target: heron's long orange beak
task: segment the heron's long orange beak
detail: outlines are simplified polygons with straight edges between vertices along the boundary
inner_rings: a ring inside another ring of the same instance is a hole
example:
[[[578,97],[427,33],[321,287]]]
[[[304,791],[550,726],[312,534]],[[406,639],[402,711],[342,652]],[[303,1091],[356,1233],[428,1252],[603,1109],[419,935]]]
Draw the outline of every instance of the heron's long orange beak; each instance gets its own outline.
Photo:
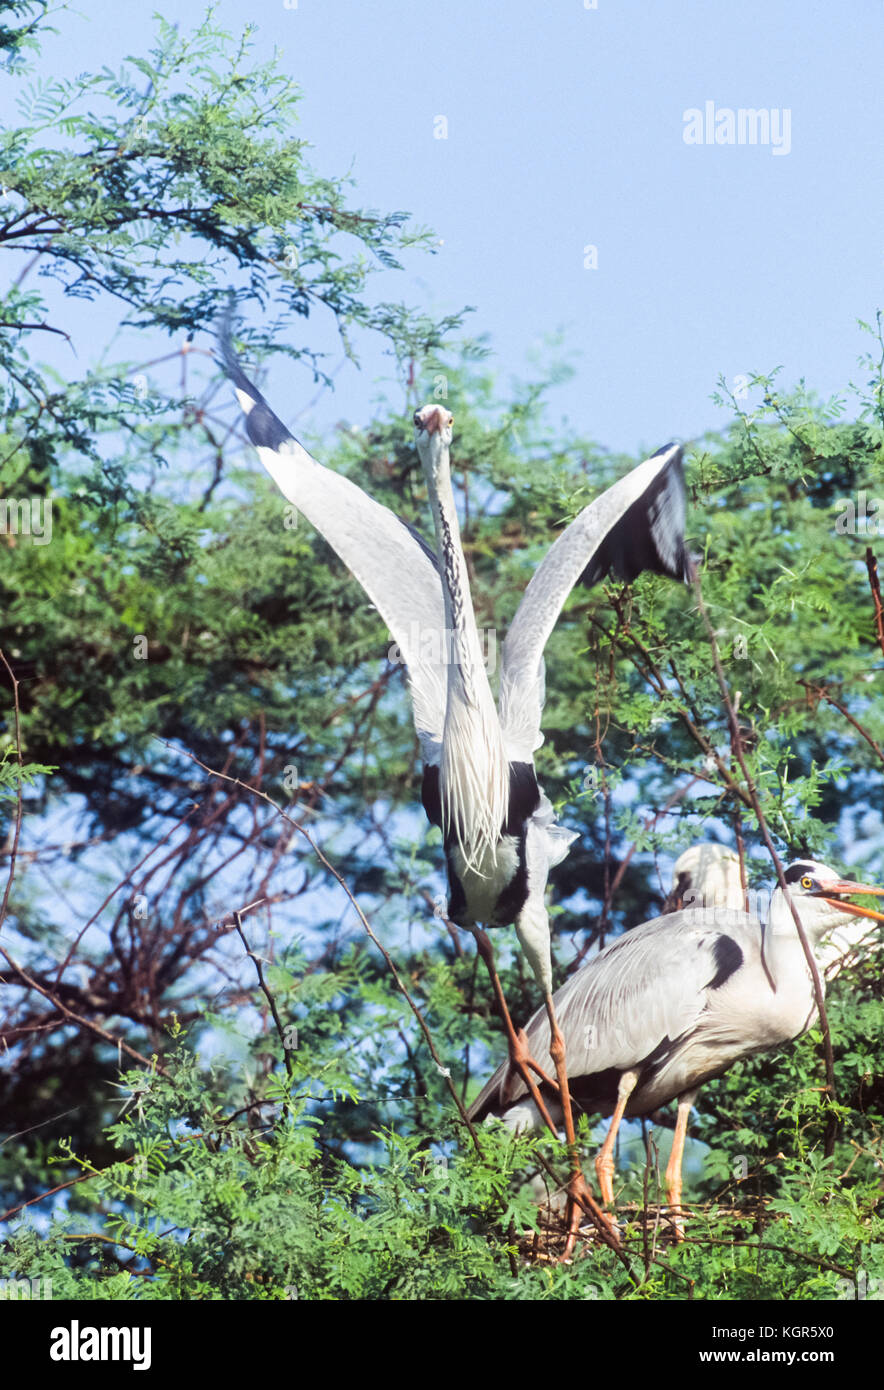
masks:
[[[884,922],[884,914],[871,909],[841,900],[840,895],[865,895],[884,896],[884,888],[871,886],[848,880],[840,880],[826,885],[825,889],[814,895],[846,912],[878,921]]]

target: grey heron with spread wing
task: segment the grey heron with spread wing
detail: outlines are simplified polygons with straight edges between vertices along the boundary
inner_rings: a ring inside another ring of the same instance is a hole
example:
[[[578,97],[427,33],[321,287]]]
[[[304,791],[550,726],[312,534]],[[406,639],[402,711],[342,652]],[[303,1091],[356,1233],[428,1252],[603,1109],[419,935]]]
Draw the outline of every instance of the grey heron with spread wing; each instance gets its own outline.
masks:
[[[474,930],[491,973],[514,1060],[530,1092],[540,1098],[525,1062],[543,1078],[542,1068],[520,1052],[496,976],[488,942],[479,925],[502,926],[512,923],[543,992],[550,1020],[551,1043],[569,1143],[573,1137],[562,1044],[553,1013],[550,938],[545,893],[549,869],[563,858],[575,834],[556,825],[552,806],[537,784],[532,755],[542,742],[543,650],[567,598],[576,583],[594,584],[609,571],[630,580],[645,568],[686,580],[690,568],[684,545],[685,493],[679,446],[666,447],[592,501],[560,535],[533,576],[513,620],[502,651],[499,706],[495,704],[482,658],[451,484],[449,454],[453,416],[441,406],[427,406],[415,414],[415,437],[431,500],[437,544],[436,556],[412,529],[349,481],[318,464],[291,435],[243,372],[231,345],[228,315],[220,336],[221,357],[246,418],[246,432],[275,483],[335,549],[386,621],[407,667],[415,724],[425,766],[422,799],[430,820],[441,827],[448,867],[451,919]],[[446,656],[450,634],[454,658]]]
[[[542,990],[549,1024],[549,1051],[554,1063],[565,1132],[573,1156],[576,1152],[568,1088],[566,1045],[557,1024],[553,1002],[550,933],[545,897],[549,870],[562,860],[574,835],[555,823],[552,807],[537,783],[533,754],[542,743],[541,720],[544,696],[544,648],[569,594],[578,582],[592,584],[610,570],[629,580],[645,569],[682,579],[690,577],[684,542],[685,497],[680,447],[665,447],[587,506],[555,542],[530,581],[502,646],[499,701],[496,706],[482,658],[451,481],[450,448],[454,416],[443,406],[428,405],[414,413],[415,437],[432,507],[447,627],[452,634],[455,653],[448,667],[442,737],[426,759],[421,797],[430,820],[442,829],[449,881],[450,919],[475,931],[490,971],[508,1035],[511,1061],[542,1114],[544,1105],[528,1068],[547,1079],[509,1020],[483,927],[512,924]],[[572,1197],[583,1182],[575,1156]]]
[[[817,1011],[813,982],[785,893],[779,887],[772,893],[767,926],[745,911],[720,906],[676,911],[624,933],[575,974],[554,995],[554,1007],[564,1036],[572,1102],[586,1113],[613,1117],[595,1165],[605,1203],[613,1201],[614,1144],[623,1117],[645,1115],[676,1099],[678,1104],[674,1138],[666,1176],[668,1200],[677,1217],[681,1201],[681,1166],[689,1114],[699,1087],[743,1058],[799,1038],[814,1022]],[[847,896],[868,893],[884,896],[884,890],[841,878],[834,870],[812,860],[790,864],[784,877],[814,953],[830,932],[859,916],[884,921],[882,914],[843,900]],[[516,1130],[539,1127],[539,1114],[520,1077],[506,1061],[492,1076],[468,1111],[473,1120],[495,1115]],[[548,1037],[548,1019],[539,1010],[526,1027],[526,1043],[532,1050],[544,1047]],[[558,1097],[549,1091],[543,1099],[558,1114]]]
[[[577,583],[592,584],[610,571],[630,580],[646,569],[687,580],[690,568],[684,545],[685,500],[680,448],[671,444],[621,479],[587,507],[559,537],[536,570],[519,605],[502,647],[499,703],[495,703],[482,658],[451,482],[450,457],[453,417],[443,406],[428,405],[415,413],[415,438],[432,505],[446,622],[453,639],[453,658],[447,666],[441,736],[426,748],[422,798],[430,820],[443,830],[450,885],[449,914],[457,925],[503,926],[512,923],[545,995],[552,990],[549,930],[544,898],[548,870],[562,860],[575,834],[555,824],[552,807],[538,785],[532,755],[543,742],[544,648],[569,594]]]

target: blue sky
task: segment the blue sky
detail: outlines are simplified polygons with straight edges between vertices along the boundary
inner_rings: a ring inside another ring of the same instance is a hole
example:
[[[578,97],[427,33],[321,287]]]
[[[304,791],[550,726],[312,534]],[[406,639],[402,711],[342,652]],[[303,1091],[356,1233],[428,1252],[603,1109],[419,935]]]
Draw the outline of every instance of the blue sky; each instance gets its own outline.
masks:
[[[281,64],[305,90],[296,135],[312,143],[314,167],[326,174],[355,173],[359,203],[381,209],[408,209],[443,240],[438,256],[413,258],[406,274],[377,277],[378,293],[442,312],[475,304],[470,331],[489,333],[501,381],[528,376],[544,342],[559,331],[577,376],[554,392],[555,409],[573,428],[615,449],[650,450],[671,437],[690,438],[725,420],[709,399],[717,378],[783,365],[787,382],[802,376],[824,394],[844,387],[865,344],[855,327],[856,317],[871,318],[884,297],[884,195],[881,82],[884,3],[862,0],[841,7],[812,0],[755,0],[728,6],[683,0],[673,3],[555,0],[544,7],[524,0],[449,0],[443,7],[420,0],[296,0],[221,2],[216,18],[232,32],[253,21],[260,55],[282,48]],[[60,72],[73,73],[147,49],[154,27],[149,7],[81,0],[80,12],[59,16],[60,37],[43,47]],[[686,109],[721,107],[789,111],[792,148],[780,156],[768,145],[687,145],[683,138]],[[325,431],[340,418],[364,422],[391,363],[365,342],[362,373],[347,365],[300,426],[307,434]],[[167,16],[190,28],[203,16],[204,4],[179,0]],[[307,371],[287,385],[292,405],[313,395]],[[597,246],[598,268],[584,269],[584,246]],[[447,117],[448,139],[434,139],[434,118]]]

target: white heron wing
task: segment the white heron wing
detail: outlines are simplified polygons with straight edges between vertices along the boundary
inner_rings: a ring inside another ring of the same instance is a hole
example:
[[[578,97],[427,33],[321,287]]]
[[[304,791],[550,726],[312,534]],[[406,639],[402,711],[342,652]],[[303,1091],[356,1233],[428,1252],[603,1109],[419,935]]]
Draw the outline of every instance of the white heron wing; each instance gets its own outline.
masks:
[[[241,368],[225,328],[219,336],[222,359],[246,418],[246,431],[262,463],[283,494],[320,533],[351,572],[385,621],[407,668],[415,721],[425,759],[436,762],[444,722],[445,700],[445,617],[440,578],[431,549],[407,524],[348,479],[319,464],[288,431]]]
[[[707,1006],[708,990],[720,987],[744,962],[742,943],[750,917],[718,908],[677,912],[623,934],[574,975],[554,995],[555,1012],[565,1041],[567,1071],[571,1079],[612,1070],[627,1071],[695,1027]],[[495,1072],[470,1110],[475,1119],[519,1099],[528,1092],[521,1078],[511,1075],[508,1060]],[[545,1010],[537,1011],[525,1029],[530,1052],[542,1064],[549,1051],[550,1031]]]
[[[660,450],[591,502],[557,538],[531,579],[508,632],[501,655],[500,713],[510,756],[527,760],[544,739],[540,730],[543,701],[543,651],[568,596],[579,580],[591,586],[610,571],[628,582],[646,569],[676,578],[689,578],[689,564],[684,543],[686,501],[681,448],[673,443]]]

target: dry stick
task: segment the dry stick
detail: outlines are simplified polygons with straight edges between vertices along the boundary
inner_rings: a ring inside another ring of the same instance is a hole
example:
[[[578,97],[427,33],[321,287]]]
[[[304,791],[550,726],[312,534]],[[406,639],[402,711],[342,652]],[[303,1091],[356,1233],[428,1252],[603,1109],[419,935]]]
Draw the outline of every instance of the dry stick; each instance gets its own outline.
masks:
[[[741,770],[760,832],[774,865],[779,885],[789,906],[812,980],[815,1000],[823,1036],[826,1079],[825,1089],[832,1107],[836,1102],[833,1050],[829,1025],[824,999],[824,990],[816,962],[797,909],[788,890],[781,861],[777,853],[762,810],[754,783],[745,760],[740,729],[722,666],[715,634],[703,601],[699,576],[695,571],[694,585],[699,611],[708,635],[716,674],[725,707],[731,734],[732,746]],[[832,1156],[838,1129],[837,1117],[831,1109],[825,1137],[824,1153],[827,1158]]]
[[[55,982],[56,987],[60,984],[62,976],[70,963],[79,944],[89,927],[92,926],[117,893],[128,883],[132,885],[132,878],[138,871],[194,813],[199,807],[194,803],[184,816],[178,820],[160,840],[150,848],[147,852],[113,888],[92,916],[84,925],[71,944],[66,956],[57,969]]]
[[[266,899],[262,898],[233,913],[234,925],[248,956],[253,960],[258,978],[259,985],[267,1000],[277,1032],[283,1047],[284,1060],[289,1080],[293,1085],[296,1081],[296,1075],[290,1055],[290,1050],[286,1045],[284,1026],[279,1015],[275,999],[266,982],[263,972],[260,958],[251,950],[242,928],[242,918],[243,914],[264,903]],[[283,1110],[289,1111],[289,1098],[283,1104]]]
[[[93,1021],[78,1014],[67,1006],[50,990],[44,987],[17,963],[1,945],[0,953],[11,969],[19,975],[26,985],[35,990],[50,1002],[64,1017],[96,1034],[116,1048],[146,1066],[167,1077],[171,1075],[155,1058],[151,1060],[132,1047],[121,1038],[114,1035]]]
[[[400,992],[406,1000],[420,1027],[437,1069],[444,1079],[461,1118],[469,1133],[477,1153],[482,1153],[478,1135],[459,1096],[451,1078],[449,1069],[443,1066],[423,1015],[408,991],[391,957],[375,934],[349,887],[341,875],[325,856],[307,830],[289,815],[266,793],[236,778],[211,768],[199,760],[191,751],[174,748],[164,740],[158,739],[168,748],[177,754],[183,753],[210,776],[224,780],[242,789],[246,794],[257,797],[269,805],[308,842],[318,859],[343,889],[357,914],[365,931],[382,955]]]
[[[856,718],[852,715],[844,704],[834,698],[824,686],[815,685],[805,681],[798,681],[807,691],[810,696],[816,696],[824,700],[841,713],[873,750],[880,761],[884,762],[884,750]]]
[[[660,1186],[658,1152],[654,1136],[653,1126],[646,1130],[644,1116],[642,1120],[643,1135],[645,1142],[645,1163],[643,1175],[642,1240],[645,1272],[643,1282],[649,1278],[651,1262],[661,1262],[656,1254],[658,1236],[661,1218],[661,1210],[659,1200]],[[649,1251],[647,1234],[650,1209],[648,1201],[648,1190],[650,1169],[653,1162],[656,1190],[655,1212],[651,1245]]]
[[[14,835],[11,853],[9,870],[0,911],[0,927],[5,919],[14,876],[23,814],[22,782],[23,762],[21,743],[19,692],[19,683],[14,674],[4,652],[0,648],[0,658],[12,684],[14,708],[14,721],[16,754],[20,774],[16,798],[17,803]]]
[[[93,1179],[108,1170],[104,1169],[82,1174],[56,1186],[0,1214],[0,1223],[4,1223],[18,1213],[30,1206],[38,1203],[49,1197],[80,1183]],[[119,1159],[114,1161],[114,1167],[117,1163],[134,1164],[139,1155],[135,1155],[127,1159]]]
[[[650,1253],[648,1245],[647,1219],[648,1213],[648,1192],[649,1170],[652,1159],[651,1146],[651,1138],[646,1129],[644,1116],[642,1122],[642,1127],[645,1132],[645,1163],[643,1172],[642,1191],[642,1238],[644,1269],[644,1280],[648,1279],[650,1272]]]
[[[742,827],[742,820],[739,809],[735,807],[734,812],[734,831],[738,854],[741,889],[743,896],[744,909],[749,913],[748,883],[746,863],[745,844]]]
[[[867,547],[865,554],[865,561],[868,573],[870,586],[875,607],[875,621],[879,645],[884,654],[884,608],[882,608],[882,601],[878,576],[877,562],[871,547]]]
[[[151,1067],[151,1061],[122,1040],[92,1021],[81,1016],[70,1009],[49,990],[43,987],[22,968],[4,948],[0,946],[0,953],[11,969],[17,973],[26,984],[48,999],[59,1012],[72,1021],[90,1030],[147,1067]],[[16,826],[10,860],[10,867],[0,911],[0,925],[5,918],[16,865],[16,858],[22,819],[22,806],[21,783],[18,784]],[[7,672],[12,683],[17,761],[21,770],[23,765],[20,728],[19,684],[4,653],[0,649],[0,659]],[[154,1063],[156,1069],[166,1075],[164,1070],[158,1063]]]
[[[592,1220],[599,1234],[608,1246],[619,1258],[633,1283],[636,1283],[630,1263],[618,1240],[612,1236],[611,1232],[600,1212],[592,1206],[588,1204],[584,1193],[575,1191],[574,1198]],[[554,1181],[557,1191],[561,1185],[554,1169],[542,1154],[538,1153],[534,1156]]]

